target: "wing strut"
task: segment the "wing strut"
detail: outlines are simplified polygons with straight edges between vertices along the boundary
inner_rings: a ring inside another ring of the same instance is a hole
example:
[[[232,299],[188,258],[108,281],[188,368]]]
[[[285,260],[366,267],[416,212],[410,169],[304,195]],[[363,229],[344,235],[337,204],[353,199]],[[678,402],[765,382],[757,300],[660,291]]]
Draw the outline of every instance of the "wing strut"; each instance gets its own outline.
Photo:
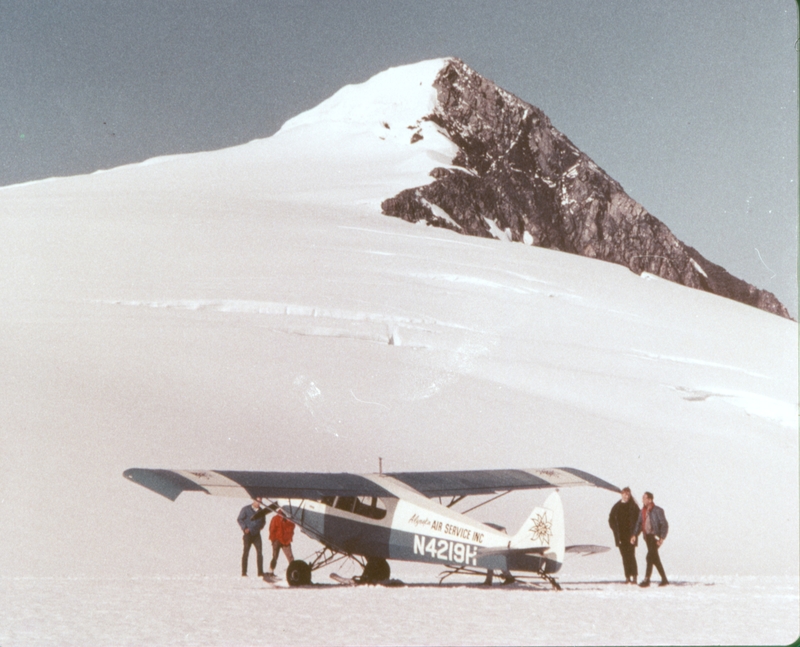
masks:
[[[499,493],[495,496],[480,503],[462,512],[463,515],[482,506],[500,498],[508,494],[511,491],[507,491]]]

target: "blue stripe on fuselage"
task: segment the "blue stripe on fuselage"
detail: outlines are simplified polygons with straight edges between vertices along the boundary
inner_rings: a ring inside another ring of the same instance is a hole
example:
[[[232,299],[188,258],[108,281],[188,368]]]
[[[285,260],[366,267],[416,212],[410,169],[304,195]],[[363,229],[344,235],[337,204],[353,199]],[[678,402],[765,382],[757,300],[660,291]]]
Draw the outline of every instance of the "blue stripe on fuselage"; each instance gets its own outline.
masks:
[[[303,509],[301,518],[294,519],[307,534],[336,550],[340,552],[371,557],[378,557],[389,558],[390,527],[381,525],[330,513],[331,508],[327,508],[325,513]]]
[[[516,553],[505,555],[479,555],[479,545],[395,529],[386,524],[379,524],[352,518],[348,516],[312,511],[304,509],[301,517],[294,519],[307,534],[338,551],[348,554],[389,559],[491,569],[530,572],[539,572],[544,562],[544,572],[556,573],[562,564],[541,556]]]

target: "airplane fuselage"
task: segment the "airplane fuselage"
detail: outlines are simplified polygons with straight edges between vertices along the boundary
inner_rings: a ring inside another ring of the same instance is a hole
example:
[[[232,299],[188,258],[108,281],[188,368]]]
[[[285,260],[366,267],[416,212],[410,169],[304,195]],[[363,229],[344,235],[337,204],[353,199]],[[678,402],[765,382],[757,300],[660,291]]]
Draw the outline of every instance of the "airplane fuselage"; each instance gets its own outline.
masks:
[[[287,514],[307,535],[338,552],[370,558],[435,563],[452,567],[470,567],[490,570],[555,573],[560,569],[563,558],[554,550],[548,550],[548,541],[541,541],[541,555],[510,550],[513,538],[504,532],[475,520],[406,488],[383,482],[382,486],[397,488],[397,498],[367,497],[331,497],[321,501],[305,500],[278,500]]]

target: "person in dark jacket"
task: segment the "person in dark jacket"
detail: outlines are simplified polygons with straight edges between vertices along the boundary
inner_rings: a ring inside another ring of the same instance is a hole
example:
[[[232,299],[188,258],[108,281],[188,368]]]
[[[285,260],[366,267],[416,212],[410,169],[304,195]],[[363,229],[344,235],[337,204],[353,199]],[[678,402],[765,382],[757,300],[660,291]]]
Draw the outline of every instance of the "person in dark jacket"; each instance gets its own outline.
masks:
[[[269,575],[274,575],[274,569],[276,567],[281,548],[290,564],[294,560],[291,545],[293,538],[295,524],[287,518],[283,509],[278,508],[270,524],[269,531],[269,538],[272,544],[272,559],[270,563],[270,570]]]
[[[640,508],[633,498],[629,486],[621,489],[621,498],[612,508],[609,515],[608,523],[613,532],[616,545],[619,549],[622,559],[626,583],[637,584],[638,568],[635,553],[637,542],[631,543],[630,539],[633,535],[635,526],[640,513]]]
[[[266,523],[265,519],[265,515],[261,514],[261,503],[257,500],[253,500],[252,504],[246,506],[241,509],[238,518],[238,523],[243,532],[243,551],[241,563],[242,577],[247,576],[248,560],[251,546],[254,546],[256,551],[257,571],[259,577],[263,577],[263,563],[262,540],[260,534]]]
[[[647,563],[645,577],[639,585],[641,587],[648,587],[654,565],[662,579],[659,586],[665,586],[669,584],[659,556],[659,549],[667,537],[669,526],[663,509],[655,505],[652,493],[646,491],[643,496],[643,506],[637,520],[631,539],[632,544],[636,542],[639,532],[643,533],[648,550],[646,559]]]

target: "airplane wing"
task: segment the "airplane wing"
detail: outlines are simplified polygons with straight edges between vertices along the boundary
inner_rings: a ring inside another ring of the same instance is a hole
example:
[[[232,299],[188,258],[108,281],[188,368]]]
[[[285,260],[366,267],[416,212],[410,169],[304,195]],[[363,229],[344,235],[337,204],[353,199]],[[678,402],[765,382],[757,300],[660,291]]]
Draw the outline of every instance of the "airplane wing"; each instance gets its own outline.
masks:
[[[397,496],[380,485],[381,478],[371,475],[361,475],[346,473],[321,473],[151,469],[134,468],[124,471],[124,477],[174,501],[183,491],[200,491],[208,494],[246,498],[282,498],[319,499],[330,496],[371,496],[392,498]],[[618,492],[619,488],[588,473],[572,468],[563,468],[416,472],[391,473],[382,475],[399,481],[428,497],[445,496],[466,496],[525,489],[554,488],[577,486],[594,486]]]
[[[372,481],[362,476],[348,473],[317,473],[191,470],[142,469],[134,468],[125,471],[122,476],[174,501],[183,491],[200,491],[208,494],[246,498],[268,497],[275,498],[319,499],[329,496],[361,496],[394,497],[391,493]]]
[[[429,497],[440,496],[462,496],[492,493],[524,489],[557,488],[576,486],[593,486],[619,492],[619,488],[597,477],[577,469],[566,467],[559,468],[453,471],[391,473],[389,475]]]

